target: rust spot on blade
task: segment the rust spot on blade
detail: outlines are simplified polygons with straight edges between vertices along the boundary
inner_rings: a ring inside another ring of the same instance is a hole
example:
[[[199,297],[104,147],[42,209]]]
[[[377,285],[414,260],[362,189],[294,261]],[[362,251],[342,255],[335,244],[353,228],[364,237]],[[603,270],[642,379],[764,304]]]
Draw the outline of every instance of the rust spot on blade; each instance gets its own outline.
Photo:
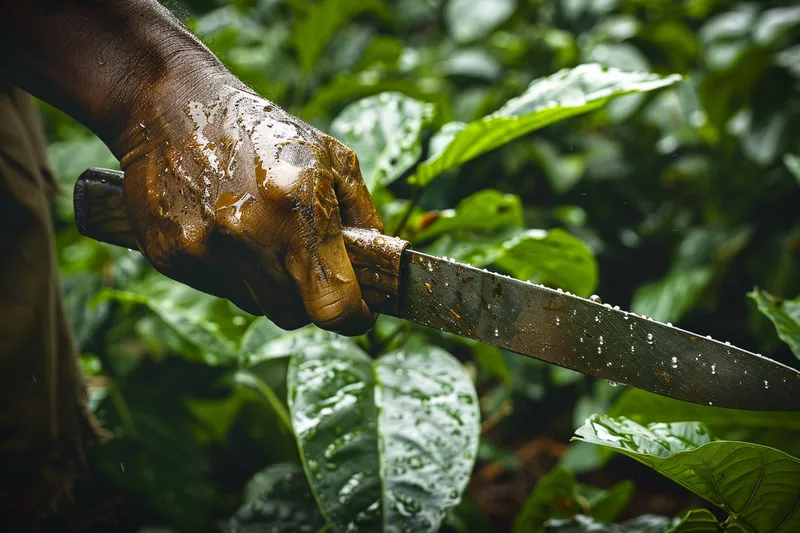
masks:
[[[460,321],[461,317],[454,309],[450,308],[449,310],[452,316]]]
[[[659,369],[654,369],[654,374],[661,379],[666,383],[670,383],[670,379],[667,374],[663,371]]]
[[[503,289],[502,284],[498,282],[494,287],[492,291],[493,298],[494,297],[502,297],[503,295]]]
[[[433,291],[430,283],[426,282],[424,284],[429,293],[432,293]]]
[[[472,276],[468,276],[461,279],[461,280],[464,284],[468,284],[472,282],[475,278]]]

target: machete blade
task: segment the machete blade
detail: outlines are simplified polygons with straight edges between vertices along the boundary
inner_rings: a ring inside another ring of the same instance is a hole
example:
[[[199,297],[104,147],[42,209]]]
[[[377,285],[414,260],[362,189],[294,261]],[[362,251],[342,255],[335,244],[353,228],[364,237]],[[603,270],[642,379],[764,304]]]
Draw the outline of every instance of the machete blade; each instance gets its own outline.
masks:
[[[407,249],[403,254],[400,288],[399,318],[489,344],[600,378],[689,402],[748,410],[800,410],[800,372],[770,359],[721,342],[566,293]]]

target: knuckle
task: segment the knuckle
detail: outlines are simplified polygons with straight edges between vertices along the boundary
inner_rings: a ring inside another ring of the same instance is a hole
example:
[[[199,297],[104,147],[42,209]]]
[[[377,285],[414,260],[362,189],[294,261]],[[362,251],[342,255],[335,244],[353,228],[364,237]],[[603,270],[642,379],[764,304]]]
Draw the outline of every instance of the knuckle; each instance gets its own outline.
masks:
[[[357,291],[353,290],[349,287],[336,290],[330,290],[324,292],[309,302],[309,314],[314,323],[323,328],[335,327],[355,314],[361,309],[361,301],[360,296]]]

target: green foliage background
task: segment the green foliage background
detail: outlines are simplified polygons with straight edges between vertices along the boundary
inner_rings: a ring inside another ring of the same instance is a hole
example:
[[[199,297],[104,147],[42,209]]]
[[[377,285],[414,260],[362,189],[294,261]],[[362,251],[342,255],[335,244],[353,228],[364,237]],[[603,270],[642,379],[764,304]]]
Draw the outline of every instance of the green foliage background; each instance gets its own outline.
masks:
[[[424,250],[587,296],[594,291],[610,303],[797,365],[800,341],[800,302],[788,300],[800,293],[800,8],[790,1],[672,0],[240,0],[167,3],[231,69],[258,92],[356,149],[386,226]],[[97,414],[115,438],[93,457],[106,477],[141,500],[148,512],[143,521],[189,531],[213,529],[218,523],[232,531],[427,531],[441,527],[448,531],[716,531],[720,519],[739,531],[798,531],[800,428],[798,413],[751,413],[692,405],[609,384],[512,354],[382,317],[372,333],[351,341],[310,328],[290,333],[159,276],[137,253],[92,242],[76,234],[69,194],[77,175],[90,166],[118,167],[108,150],[84,128],[42,103],[53,168],[64,186],[55,210],[66,302]],[[555,91],[560,109],[579,108],[547,119],[532,97],[515,100],[535,80],[590,63],[629,72],[683,75],[683,82],[590,105],[575,99],[573,84]],[[391,417],[391,413],[421,412],[417,425],[463,424],[462,458],[421,430],[409,449],[400,448],[415,422]],[[687,480],[694,460],[709,465],[705,476],[735,475],[750,504]],[[356,410],[329,423],[321,410],[349,386]],[[715,449],[769,459],[771,471],[729,466]],[[354,452],[314,469],[318,458],[347,435],[360,435]],[[354,482],[362,499],[337,500],[338,471],[365,474]],[[631,438],[625,452],[646,466],[606,454],[609,430]],[[420,464],[414,478],[430,481],[411,496],[402,469]],[[409,377],[409,390],[391,387],[393,371]],[[754,510],[770,483],[783,487]],[[322,438],[301,422],[311,419],[323,425]],[[567,443],[577,427],[580,440],[602,444]],[[438,397],[446,411],[430,410]]]

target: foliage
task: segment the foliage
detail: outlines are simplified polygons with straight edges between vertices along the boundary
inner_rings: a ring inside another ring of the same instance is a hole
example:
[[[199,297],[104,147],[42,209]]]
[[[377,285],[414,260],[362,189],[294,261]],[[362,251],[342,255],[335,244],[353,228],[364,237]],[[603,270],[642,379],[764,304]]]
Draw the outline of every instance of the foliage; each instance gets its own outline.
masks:
[[[261,94],[353,147],[388,232],[408,238],[415,248],[585,296],[596,292],[609,302],[797,365],[800,280],[799,48],[800,10],[791,1],[537,0],[318,0],[189,0],[175,8],[230,69]],[[182,531],[207,531],[219,522],[226,531],[492,531],[717,532],[718,522],[692,492],[729,514],[728,530],[790,531],[797,527],[798,413],[761,413],[690,404],[602,382],[491,347],[383,317],[368,335],[350,340],[310,327],[290,332],[162,277],[136,253],[89,241],[77,235],[69,195],[77,175],[88,166],[117,166],[108,149],[89,132],[52,107],[41,104],[52,164],[63,191],[54,209],[65,298],[96,412],[114,439],[93,453],[104,477],[141,499],[157,521]],[[578,442],[563,445],[587,417]],[[660,484],[648,468],[678,483]],[[615,458],[618,451],[647,466]]]

